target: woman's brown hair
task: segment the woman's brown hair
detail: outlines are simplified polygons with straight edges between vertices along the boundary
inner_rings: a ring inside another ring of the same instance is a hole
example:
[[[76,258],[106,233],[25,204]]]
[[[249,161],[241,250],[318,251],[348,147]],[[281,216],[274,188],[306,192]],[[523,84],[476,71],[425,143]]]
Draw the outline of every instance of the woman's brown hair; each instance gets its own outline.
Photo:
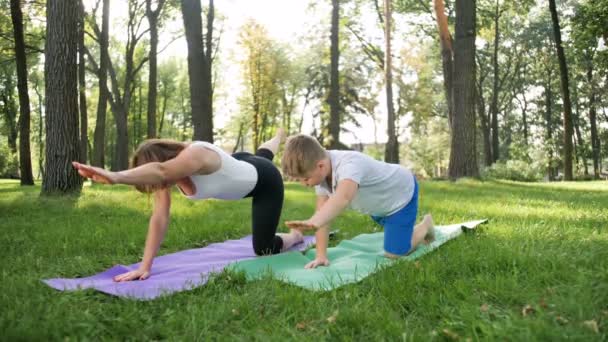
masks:
[[[134,168],[150,162],[163,162],[175,158],[180,152],[186,148],[186,144],[178,141],[167,139],[148,139],[139,145],[132,157],[131,164],[131,168]],[[165,187],[164,185],[157,186],[145,185],[138,185],[134,187],[139,191],[145,193],[151,193],[156,191]]]

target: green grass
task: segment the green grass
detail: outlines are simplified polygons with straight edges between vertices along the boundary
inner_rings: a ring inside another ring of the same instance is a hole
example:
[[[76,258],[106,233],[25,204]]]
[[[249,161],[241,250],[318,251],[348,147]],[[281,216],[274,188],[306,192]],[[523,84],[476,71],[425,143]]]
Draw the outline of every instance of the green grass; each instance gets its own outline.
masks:
[[[80,197],[51,199],[39,197],[39,187],[22,188],[14,181],[0,181],[0,258],[2,265],[0,288],[0,340],[122,339],[151,340],[235,339],[242,340],[447,340],[453,339],[492,340],[606,340],[608,336],[608,184],[604,182],[530,184],[511,182],[482,182],[466,180],[458,182],[421,182],[420,213],[432,212],[436,223],[444,224],[489,217],[490,222],[471,234],[466,234],[416,262],[399,262],[357,283],[328,292],[317,293],[270,279],[246,283],[242,274],[222,273],[204,287],[146,302],[120,299],[92,291],[59,292],[43,284],[40,280],[53,277],[75,277],[91,275],[119,263],[126,264],[140,261],[152,199],[125,187],[85,187]],[[189,201],[174,193],[172,221],[161,254],[192,248],[249,234],[250,202]],[[287,188],[283,220],[305,218],[313,212],[313,191],[291,183]],[[339,240],[379,229],[369,218],[349,211],[335,222],[333,228],[340,228]]]

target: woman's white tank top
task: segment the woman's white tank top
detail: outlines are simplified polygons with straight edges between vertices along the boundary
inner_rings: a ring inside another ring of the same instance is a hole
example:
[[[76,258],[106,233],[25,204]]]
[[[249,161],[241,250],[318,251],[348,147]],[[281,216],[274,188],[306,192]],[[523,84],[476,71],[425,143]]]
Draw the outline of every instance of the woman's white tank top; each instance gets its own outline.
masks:
[[[258,176],[256,168],[251,164],[234,158],[215,145],[201,141],[195,141],[192,145],[206,148],[216,152],[220,156],[221,162],[220,168],[212,174],[204,175],[192,175],[190,177],[196,189],[195,194],[190,196],[183,194],[190,199],[206,199],[211,198],[227,200],[232,200],[244,198],[248,193],[252,191],[257,182]]]

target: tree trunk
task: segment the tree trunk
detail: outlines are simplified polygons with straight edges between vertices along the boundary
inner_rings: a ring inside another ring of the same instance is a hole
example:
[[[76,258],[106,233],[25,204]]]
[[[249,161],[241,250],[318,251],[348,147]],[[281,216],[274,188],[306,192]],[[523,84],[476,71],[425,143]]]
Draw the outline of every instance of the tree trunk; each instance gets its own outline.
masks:
[[[591,139],[592,152],[594,172],[594,178],[599,180],[601,171],[600,162],[600,140],[598,135],[597,120],[596,104],[595,93],[595,87],[593,81],[593,63],[589,63],[587,73],[587,78],[591,88],[589,96],[589,115]]]
[[[38,148],[38,157],[39,177],[44,178],[44,152],[43,129],[44,129],[43,124],[44,120],[43,113],[43,104],[44,100],[42,95],[39,90],[38,85],[38,81],[34,81],[33,87],[38,99],[38,134],[37,138]]]
[[[79,0],[79,18],[78,22],[79,26],[78,37],[78,70],[79,92],[80,127],[80,162],[86,164],[88,157],[88,120],[86,100],[85,68],[85,46],[84,41],[85,31],[84,22],[85,12],[82,0]]]
[[[392,77],[391,38],[392,16],[391,0],[384,0],[385,20],[385,42],[386,46],[385,57],[385,82],[387,106],[387,117],[388,125],[387,130],[388,140],[385,151],[385,162],[399,164],[399,147],[396,135],[395,124],[396,119],[393,101]]]
[[[574,106],[573,115],[573,127],[574,131],[573,144],[575,160],[575,164],[578,171],[579,165],[579,161],[581,162],[584,170],[584,175],[589,175],[587,163],[587,155],[583,138],[581,133],[580,124],[581,120],[578,103],[579,99],[576,87],[574,87],[573,90],[572,98]]]
[[[475,48],[476,26],[476,8],[475,0],[456,0],[456,17],[454,51],[454,87],[453,91],[454,107],[454,114],[452,126],[450,162],[448,173],[450,178],[454,180],[463,177],[479,177],[476,155],[475,107]]]
[[[18,86],[20,108],[19,129],[19,153],[20,175],[20,181],[21,185],[34,185],[31,163],[30,144],[30,113],[29,98],[27,82],[27,65],[26,60],[22,13],[19,0],[11,0],[11,15],[14,35]]]
[[[157,134],[156,128],[157,92],[157,60],[158,38],[158,19],[164,4],[164,0],[159,0],[156,9],[152,10],[152,0],[146,0],[146,15],[149,23],[150,31],[149,71],[148,90],[147,126],[147,138],[156,138]]]
[[[441,45],[441,51],[444,82],[444,88],[448,110],[448,121],[451,128],[454,109],[454,105],[452,97],[453,91],[453,56],[452,37],[449,31],[447,16],[445,14],[445,8],[443,0],[433,0],[436,15],[436,19],[438,26]]]
[[[108,66],[109,52],[108,54],[109,38],[109,20],[110,0],[103,0],[102,19],[102,27],[99,40],[100,48],[100,59],[98,76],[99,80],[99,94],[97,110],[96,124],[94,134],[93,154],[91,162],[94,166],[105,167],[105,133],[107,105],[109,94],[107,84]]]
[[[492,161],[493,163],[499,160],[500,154],[498,119],[498,103],[499,81],[498,49],[500,36],[499,25],[500,14],[499,7],[499,0],[496,0],[494,23],[495,32],[494,43],[494,47],[492,59],[493,71],[493,86],[491,106],[491,122],[492,154]]]
[[[549,0],[549,4],[553,25],[554,35],[560,70],[561,87],[563,99],[563,123],[564,133],[563,137],[564,141],[564,148],[563,152],[564,164],[564,180],[573,180],[572,163],[572,140],[573,132],[571,103],[569,89],[569,80],[567,64],[562,44],[559,22],[556,9],[555,0]]]
[[[326,146],[333,149],[338,148],[339,144],[341,108],[340,109],[339,65],[339,17],[340,13],[339,0],[332,0],[332,8],[331,27],[330,42],[331,40],[330,55],[331,62],[330,69],[330,89],[327,100],[330,108],[330,116],[328,126],[328,138],[326,142]]]
[[[485,102],[483,96],[483,82],[481,79],[477,86],[476,100],[477,106],[478,115],[480,119],[482,133],[483,137],[484,159],[484,166],[488,167],[492,165],[492,154],[490,132],[489,121],[487,116],[485,112]]]
[[[188,69],[191,101],[192,121],[194,128],[194,140],[203,140],[213,143],[212,127],[209,123],[212,119],[212,114],[209,110],[208,96],[211,89],[210,84],[210,65],[211,61],[206,61],[207,53],[203,44],[202,30],[201,7],[200,0],[181,0],[181,7],[188,49]],[[212,10],[214,2],[210,1],[210,13]],[[211,57],[211,50],[209,54]]]
[[[546,109],[545,113],[546,131],[546,142],[545,146],[549,146],[548,155],[547,176],[550,181],[554,180],[556,175],[555,174],[553,164],[553,152],[552,148],[553,144],[552,138],[553,134],[552,119],[552,92],[551,88],[552,72],[549,67],[547,70],[547,84],[545,87],[545,103]]]
[[[74,1],[59,2],[49,1],[46,8],[47,16],[45,53],[46,125],[46,171],[42,186],[42,195],[75,193],[80,192],[82,185],[82,180],[77,171],[72,167],[71,162],[79,159],[78,114],[77,63],[76,59],[78,46],[78,3]]]
[[[213,58],[213,25],[215,17],[214,2],[213,0],[209,0],[207,16],[207,27],[205,37],[205,49],[203,53],[203,63],[204,61],[202,80],[203,78],[203,116],[202,120],[203,124],[203,140],[213,143],[214,140],[213,135],[213,76],[212,70]]]

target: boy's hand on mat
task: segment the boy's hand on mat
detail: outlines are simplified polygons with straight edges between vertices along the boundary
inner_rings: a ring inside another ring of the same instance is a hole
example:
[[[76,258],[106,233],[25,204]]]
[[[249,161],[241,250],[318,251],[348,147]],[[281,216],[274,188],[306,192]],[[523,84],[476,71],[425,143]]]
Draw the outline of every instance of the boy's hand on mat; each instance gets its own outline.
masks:
[[[316,258],[312,261],[306,264],[304,268],[307,269],[313,269],[319,266],[329,266],[330,262],[329,261],[326,257],[319,257],[321,258]]]
[[[304,221],[286,221],[285,224],[288,228],[292,229],[296,229],[301,231],[308,230],[314,230],[318,228],[315,224],[308,220]]]
[[[147,279],[150,275],[149,271],[142,270],[138,270],[127,272],[114,277],[113,279],[115,282],[119,282],[135,280],[143,280]]]
[[[74,161],[72,163],[73,167],[77,169],[79,174],[83,177],[88,178],[96,182],[106,184],[112,184],[116,183],[116,173],[101,168],[83,164]]]

